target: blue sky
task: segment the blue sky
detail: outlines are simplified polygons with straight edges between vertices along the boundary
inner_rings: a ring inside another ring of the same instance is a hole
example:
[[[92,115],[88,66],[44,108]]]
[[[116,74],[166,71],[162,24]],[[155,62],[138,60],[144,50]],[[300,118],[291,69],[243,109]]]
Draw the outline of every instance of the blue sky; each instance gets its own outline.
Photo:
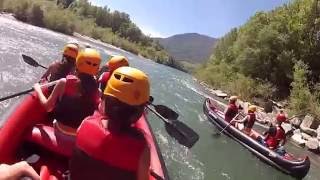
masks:
[[[290,0],[90,0],[93,4],[101,6],[107,5],[112,10],[117,10],[128,13],[134,23],[138,25],[143,32],[154,37],[167,37],[177,34],[194,32],[219,38],[229,31],[232,27],[237,27],[245,23],[255,12],[263,10],[270,10],[289,1]]]

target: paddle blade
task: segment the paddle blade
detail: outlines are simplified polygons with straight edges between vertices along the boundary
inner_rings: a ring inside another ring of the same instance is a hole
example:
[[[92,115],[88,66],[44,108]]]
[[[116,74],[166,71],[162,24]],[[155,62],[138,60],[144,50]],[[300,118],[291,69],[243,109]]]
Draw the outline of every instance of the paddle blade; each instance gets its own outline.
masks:
[[[37,67],[39,66],[38,62],[31,57],[23,54],[22,55],[24,62],[26,62],[28,64],[32,66]]]
[[[174,138],[181,144],[189,148],[193,147],[193,146],[199,139],[199,135],[194,131],[186,125],[180,121],[172,121],[169,123],[165,123],[165,128],[167,132],[170,136]]]
[[[177,120],[179,116],[179,114],[168,107],[164,105],[154,105],[155,110],[162,116],[167,119],[172,120]]]

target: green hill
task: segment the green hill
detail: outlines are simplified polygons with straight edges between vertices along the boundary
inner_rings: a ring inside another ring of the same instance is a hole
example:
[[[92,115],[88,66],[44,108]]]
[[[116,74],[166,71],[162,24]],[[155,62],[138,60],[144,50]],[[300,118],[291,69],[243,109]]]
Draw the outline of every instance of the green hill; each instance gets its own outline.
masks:
[[[208,36],[195,33],[188,33],[184,34],[180,34],[176,35],[166,38],[155,38],[169,53],[171,55],[177,60],[181,60],[189,62],[195,64],[197,64],[205,62],[209,57],[212,52],[217,39]]]

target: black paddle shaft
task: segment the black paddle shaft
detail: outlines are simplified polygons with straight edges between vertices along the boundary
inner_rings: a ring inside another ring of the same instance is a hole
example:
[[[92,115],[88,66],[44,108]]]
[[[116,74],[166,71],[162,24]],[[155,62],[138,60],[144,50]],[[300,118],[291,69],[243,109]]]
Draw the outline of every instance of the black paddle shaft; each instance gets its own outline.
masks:
[[[3,101],[7,100],[8,99],[16,97],[22,95],[26,94],[33,91],[35,89],[32,88],[27,90],[14,94],[1,98],[0,97],[0,102]]]

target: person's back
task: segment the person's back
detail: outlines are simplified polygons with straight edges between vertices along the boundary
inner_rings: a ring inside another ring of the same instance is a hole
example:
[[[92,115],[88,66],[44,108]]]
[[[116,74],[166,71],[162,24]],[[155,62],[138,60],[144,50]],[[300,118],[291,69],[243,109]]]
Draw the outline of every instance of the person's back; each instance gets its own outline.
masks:
[[[72,173],[71,178],[75,180],[96,179],[94,180],[111,179],[132,180],[136,179],[136,173],[138,170],[139,164],[138,166],[139,160],[147,144],[142,133],[138,131],[127,134],[120,134],[120,135],[106,131],[101,121],[96,119],[103,118],[96,115],[94,117],[88,118],[83,122],[77,135],[77,139],[76,148],[73,153],[73,157],[77,157],[71,160],[72,164],[71,168],[73,172],[78,172],[83,171],[84,161],[86,166],[91,168],[85,168],[85,173]]]
[[[267,137],[265,139],[267,146],[271,149],[276,149],[280,144],[282,142],[281,146],[282,145],[284,145],[286,136],[285,134],[285,130],[282,128],[281,124],[286,121],[286,117],[282,111],[277,115],[276,120],[276,125],[271,127],[270,128],[267,133]],[[274,129],[271,129],[272,128]]]
[[[52,118],[56,120],[55,126],[57,131],[56,135],[63,137],[60,139],[71,139],[73,141],[77,128],[85,117],[92,115],[94,111],[97,107],[99,102],[99,92],[97,83],[94,77],[98,70],[101,59],[100,54],[96,50],[92,49],[83,49],[78,55],[76,61],[76,65],[77,71],[76,75],[70,75],[65,78],[60,79],[59,81],[48,98],[44,96],[44,95],[38,83],[34,87],[34,88],[38,95],[41,103],[50,114]],[[72,137],[65,137],[65,135],[70,136]]]
[[[229,104],[225,112],[225,121],[230,122],[238,113],[238,107],[236,106],[237,96],[231,96],[229,99]]]
[[[88,179],[135,180],[146,180],[149,178],[150,156],[150,149],[144,137],[143,131],[132,126],[141,116],[144,111],[144,108],[149,99],[149,82],[147,76],[142,72],[136,69],[128,67],[121,67],[114,72],[109,81],[108,85],[104,91],[104,96],[101,103],[101,112],[96,111],[94,115],[86,118],[80,126],[77,133],[76,147],[74,151],[73,156],[70,162],[70,167],[71,179],[76,180]]]
[[[67,76],[66,81],[65,90],[62,96],[58,100],[55,107],[52,112],[51,116],[56,119],[58,123],[62,123],[63,125],[71,127],[76,129],[81,123],[83,119],[90,115],[92,115],[95,109],[97,108],[99,95],[98,90],[98,86],[95,80],[92,76],[81,73],[76,76],[70,75]],[[92,90],[85,91],[83,90],[89,88]]]

